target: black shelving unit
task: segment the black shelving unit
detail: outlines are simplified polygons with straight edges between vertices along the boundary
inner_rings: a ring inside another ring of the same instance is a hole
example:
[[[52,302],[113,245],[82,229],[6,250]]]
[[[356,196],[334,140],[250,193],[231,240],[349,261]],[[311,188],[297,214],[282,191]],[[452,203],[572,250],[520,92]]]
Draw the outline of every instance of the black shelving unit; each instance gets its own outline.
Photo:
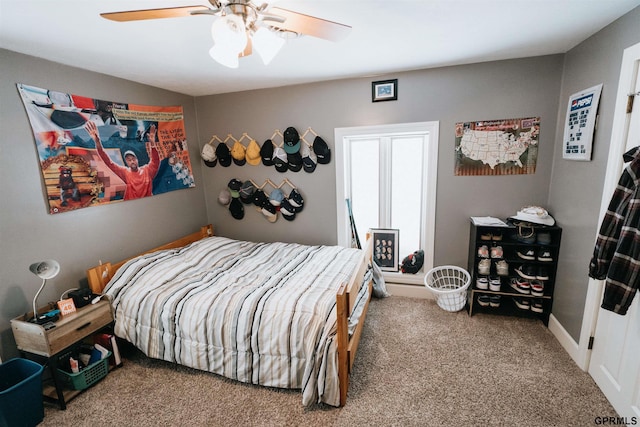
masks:
[[[562,229],[558,226],[535,226],[534,235],[528,236],[533,230],[524,228],[519,234],[518,227],[511,224],[507,226],[497,226],[475,225],[472,219],[470,230],[468,265],[468,270],[471,274],[472,282],[469,288],[468,311],[470,316],[477,313],[487,313],[540,318],[547,327],[552,307]],[[511,287],[511,280],[520,277],[516,270],[522,265],[537,272],[543,267],[549,278],[545,280],[536,279],[544,285],[543,295],[539,296],[521,292]],[[500,290],[478,289],[477,282],[479,277],[500,278]],[[484,259],[490,259],[489,275],[479,271],[479,262]],[[503,260],[508,264],[508,271],[502,268],[504,275],[498,275],[497,263]],[[550,251],[552,261],[542,261],[537,258],[544,251]],[[536,259],[530,260],[521,258],[518,253],[525,253],[531,249]],[[483,246],[487,246],[488,258],[481,257],[480,250]],[[502,250],[502,258],[491,258],[492,250],[497,255],[500,251],[498,247]],[[530,310],[534,303],[540,304],[539,312]],[[529,309],[519,308],[516,302],[523,306],[529,305]],[[486,298],[495,300],[487,305]]]

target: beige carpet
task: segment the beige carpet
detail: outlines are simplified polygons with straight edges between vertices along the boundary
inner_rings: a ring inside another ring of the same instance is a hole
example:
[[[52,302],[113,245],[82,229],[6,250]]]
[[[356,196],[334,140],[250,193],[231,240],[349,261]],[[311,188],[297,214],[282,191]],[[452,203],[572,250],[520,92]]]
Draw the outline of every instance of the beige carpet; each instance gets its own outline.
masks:
[[[588,374],[580,370],[539,320],[477,314],[470,318],[465,311],[450,313],[443,311],[433,301],[393,297],[372,301],[353,372],[347,405],[343,409],[320,405],[303,409],[299,391],[273,389],[239,383],[203,372],[149,359],[130,348],[123,367],[113,371],[103,380],[70,402],[65,412],[46,404],[44,426],[233,426],[500,426],[593,426],[596,416],[616,416],[615,412]]]

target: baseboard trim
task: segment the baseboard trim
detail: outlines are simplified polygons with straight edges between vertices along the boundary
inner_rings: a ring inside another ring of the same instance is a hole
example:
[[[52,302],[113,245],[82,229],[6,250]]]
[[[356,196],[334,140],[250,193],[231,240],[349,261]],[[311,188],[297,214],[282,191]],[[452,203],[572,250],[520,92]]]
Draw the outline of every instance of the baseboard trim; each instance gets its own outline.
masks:
[[[432,294],[427,289],[425,286],[411,285],[392,283],[386,283],[387,290],[391,295],[414,298],[430,299],[434,299]]]
[[[580,349],[578,344],[571,336],[555,317],[552,313],[549,319],[548,329],[556,338],[561,345],[578,366],[582,370],[586,371],[588,367],[585,363],[585,359],[581,354]]]

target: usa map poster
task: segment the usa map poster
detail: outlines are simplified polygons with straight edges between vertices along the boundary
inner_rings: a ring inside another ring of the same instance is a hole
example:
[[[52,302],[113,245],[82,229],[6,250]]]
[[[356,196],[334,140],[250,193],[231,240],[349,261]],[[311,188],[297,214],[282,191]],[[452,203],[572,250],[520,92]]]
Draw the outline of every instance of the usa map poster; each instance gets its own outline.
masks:
[[[146,197],[195,186],[189,156],[181,106],[148,106],[107,101],[40,88],[18,83],[18,90],[23,101],[34,135],[49,212],[55,214],[82,208]]]
[[[529,118],[518,118],[456,123],[455,132],[455,175],[490,175],[531,174],[535,173],[537,161],[540,124],[540,117],[531,117]]]

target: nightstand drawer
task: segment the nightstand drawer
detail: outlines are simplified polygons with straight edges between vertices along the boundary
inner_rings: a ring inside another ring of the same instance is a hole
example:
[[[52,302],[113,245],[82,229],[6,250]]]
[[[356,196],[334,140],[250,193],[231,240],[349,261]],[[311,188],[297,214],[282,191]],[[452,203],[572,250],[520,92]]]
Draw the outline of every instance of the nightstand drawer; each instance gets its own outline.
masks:
[[[44,356],[52,356],[113,322],[113,314],[110,302],[106,298],[97,303],[80,308],[74,313],[61,318],[55,323],[56,327],[46,331],[42,326],[19,319],[15,319],[11,321],[13,331],[17,346],[20,350]]]

